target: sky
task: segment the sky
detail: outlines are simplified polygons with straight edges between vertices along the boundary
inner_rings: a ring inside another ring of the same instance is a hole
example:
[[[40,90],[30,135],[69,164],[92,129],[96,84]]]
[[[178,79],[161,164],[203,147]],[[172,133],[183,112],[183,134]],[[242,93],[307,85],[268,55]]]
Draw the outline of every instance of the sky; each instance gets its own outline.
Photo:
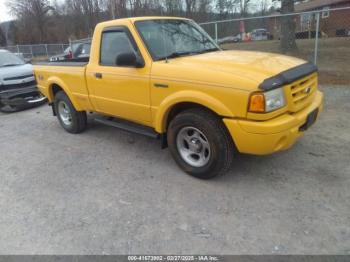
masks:
[[[10,16],[5,4],[6,0],[0,0],[0,22],[4,22],[10,20],[11,20],[12,17]]]

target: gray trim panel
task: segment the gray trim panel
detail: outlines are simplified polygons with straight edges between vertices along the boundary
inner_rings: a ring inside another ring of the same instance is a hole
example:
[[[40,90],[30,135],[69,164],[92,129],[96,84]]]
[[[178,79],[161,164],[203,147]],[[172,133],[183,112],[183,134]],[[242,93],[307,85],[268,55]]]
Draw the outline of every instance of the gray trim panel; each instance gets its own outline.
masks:
[[[273,77],[269,78],[265,80],[259,85],[259,89],[266,91],[272,90],[288,84],[290,84],[299,79],[318,71],[318,67],[311,63],[306,63],[287,70]]]

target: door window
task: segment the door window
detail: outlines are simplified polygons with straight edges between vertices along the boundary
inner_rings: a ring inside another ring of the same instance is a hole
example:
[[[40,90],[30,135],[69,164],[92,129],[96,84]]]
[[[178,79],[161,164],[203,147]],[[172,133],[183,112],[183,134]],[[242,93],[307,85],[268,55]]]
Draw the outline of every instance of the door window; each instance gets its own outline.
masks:
[[[103,32],[102,36],[101,49],[100,64],[103,65],[112,66],[116,66],[116,59],[119,54],[124,53],[136,53],[136,52],[126,32],[124,31],[106,31],[108,32]]]

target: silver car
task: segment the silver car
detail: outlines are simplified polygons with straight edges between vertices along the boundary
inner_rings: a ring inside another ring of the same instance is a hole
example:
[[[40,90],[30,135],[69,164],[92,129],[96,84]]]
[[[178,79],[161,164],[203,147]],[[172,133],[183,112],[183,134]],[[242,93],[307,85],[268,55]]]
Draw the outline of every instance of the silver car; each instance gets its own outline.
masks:
[[[41,95],[38,91],[32,65],[26,63],[16,55],[6,50],[0,50],[0,111],[7,112],[12,112],[35,106],[46,102],[46,98]]]

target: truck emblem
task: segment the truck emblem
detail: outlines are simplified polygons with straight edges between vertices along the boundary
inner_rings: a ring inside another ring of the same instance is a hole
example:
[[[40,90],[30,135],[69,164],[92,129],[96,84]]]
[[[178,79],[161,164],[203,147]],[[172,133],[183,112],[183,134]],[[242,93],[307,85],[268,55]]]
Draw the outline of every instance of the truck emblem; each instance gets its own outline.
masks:
[[[304,92],[305,94],[309,94],[311,91],[311,87],[309,87],[305,89]]]

